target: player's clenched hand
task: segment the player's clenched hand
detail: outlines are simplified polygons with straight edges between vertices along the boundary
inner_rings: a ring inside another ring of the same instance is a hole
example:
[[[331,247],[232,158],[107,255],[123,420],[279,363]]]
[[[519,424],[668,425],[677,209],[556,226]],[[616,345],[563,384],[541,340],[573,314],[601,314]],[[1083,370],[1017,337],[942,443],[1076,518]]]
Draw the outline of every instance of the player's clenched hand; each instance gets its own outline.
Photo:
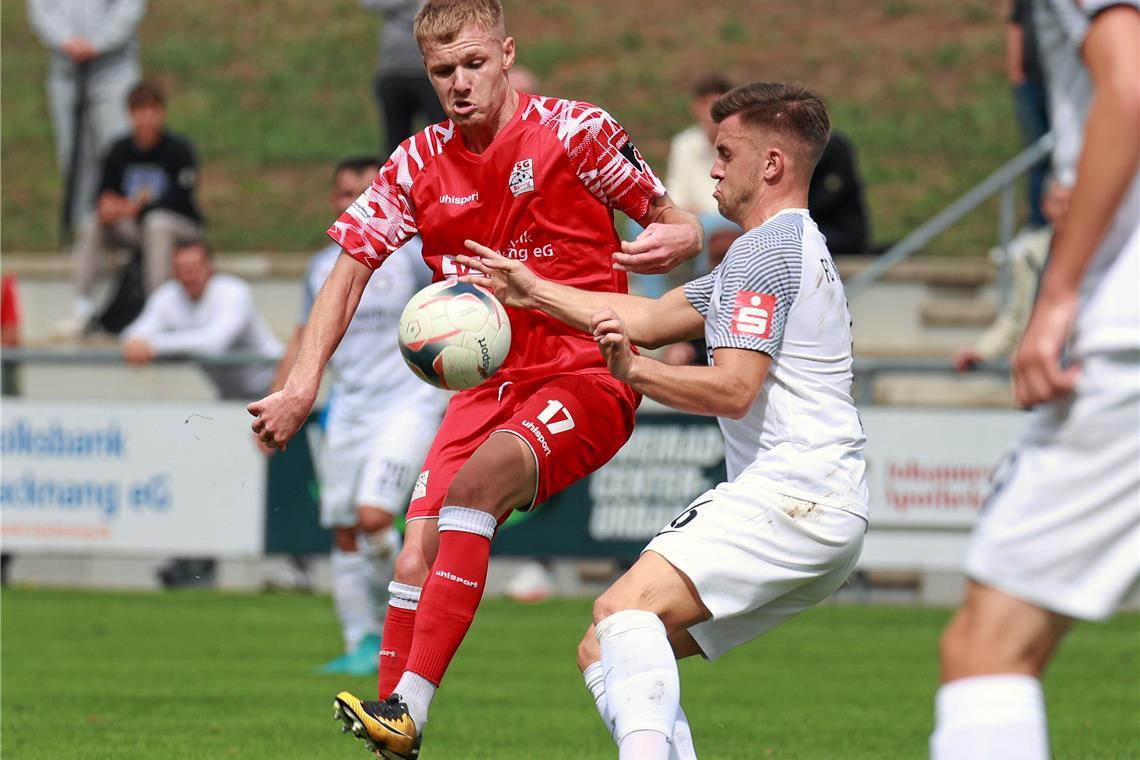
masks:
[[[1061,367],[1061,354],[1077,312],[1078,299],[1075,293],[1060,297],[1047,295],[1043,292],[1035,307],[1014,357],[1013,370],[1015,398],[1020,405],[1027,407],[1066,396],[1075,388],[1080,369],[1076,365],[1065,368]]]
[[[640,233],[634,241],[622,241],[622,251],[613,253],[613,268],[622,271],[629,271],[642,274],[657,274],[669,272],[679,264],[699,252],[701,245],[698,232],[690,224],[675,224],[651,223]]]
[[[625,324],[613,309],[607,307],[591,317],[590,327],[595,340],[611,374],[619,380],[627,380],[635,357],[631,348]]]
[[[498,300],[508,306],[525,309],[535,308],[537,304],[534,295],[542,280],[520,261],[507,258],[488,247],[471,240],[466,240],[465,245],[475,256],[459,255],[455,257],[456,263],[481,274],[460,276],[461,281],[476,284],[491,289]]]
[[[252,427],[253,432],[266,447],[284,449],[287,443],[300,428],[310,413],[314,398],[289,394],[285,388],[247,406],[247,411],[255,417]]]

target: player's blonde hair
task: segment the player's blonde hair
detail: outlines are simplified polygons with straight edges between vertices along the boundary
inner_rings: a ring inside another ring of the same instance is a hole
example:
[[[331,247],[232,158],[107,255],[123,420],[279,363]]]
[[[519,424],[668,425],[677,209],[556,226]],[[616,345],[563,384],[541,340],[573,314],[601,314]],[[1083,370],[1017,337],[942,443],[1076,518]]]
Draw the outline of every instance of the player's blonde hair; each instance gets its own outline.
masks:
[[[489,32],[505,34],[503,10],[499,0],[427,0],[416,15],[413,28],[417,43],[422,51],[426,42],[451,43],[466,26],[473,25],[479,26]]]
[[[757,82],[735,88],[714,102],[711,108],[712,121],[719,123],[733,115],[739,114],[743,123],[790,138],[803,148],[801,158],[807,166],[809,176],[820,158],[830,136],[830,124],[826,106],[815,93],[802,86],[784,83]]]

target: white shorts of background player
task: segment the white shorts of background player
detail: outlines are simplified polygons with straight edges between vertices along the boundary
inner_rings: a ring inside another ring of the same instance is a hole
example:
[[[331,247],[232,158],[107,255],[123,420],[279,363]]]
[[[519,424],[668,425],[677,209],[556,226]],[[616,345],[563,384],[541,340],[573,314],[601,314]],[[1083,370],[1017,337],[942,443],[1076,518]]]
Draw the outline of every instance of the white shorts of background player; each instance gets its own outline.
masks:
[[[1084,359],[1076,391],[1067,402],[1045,405],[1035,410],[1023,436],[995,473],[995,488],[972,537],[965,567],[970,578],[1043,608],[1070,617],[1094,620],[1108,618],[1140,580],[1140,347],[1136,351],[1097,355]]]
[[[321,523],[324,528],[349,527],[357,523],[357,507],[361,505],[378,507],[397,515],[405,511],[414,485],[439,423],[439,417],[414,407],[398,409],[387,408],[349,423],[330,421],[320,456]]]

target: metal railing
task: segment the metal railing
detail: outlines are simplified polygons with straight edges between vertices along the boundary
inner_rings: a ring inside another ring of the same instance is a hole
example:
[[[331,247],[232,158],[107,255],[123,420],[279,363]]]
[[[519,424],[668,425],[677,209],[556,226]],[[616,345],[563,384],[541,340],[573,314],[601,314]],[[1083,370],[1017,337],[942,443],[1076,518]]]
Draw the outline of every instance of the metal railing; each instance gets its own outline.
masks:
[[[947,359],[855,358],[853,366],[855,377],[855,398],[858,405],[865,406],[874,404],[874,387],[880,376],[886,374],[911,374],[961,376],[956,374]],[[80,365],[121,365],[125,363],[119,349],[114,347],[88,347],[59,349],[31,348],[8,348],[0,352],[0,362],[4,365],[5,375],[10,376],[9,368],[25,363],[73,366]],[[170,365],[227,366],[256,363],[274,364],[279,358],[253,353],[233,353],[217,356],[188,354],[155,358],[154,364]],[[978,365],[972,375],[1008,377],[1010,370],[1009,361],[997,361]]]
[[[896,266],[917,252],[992,197],[1001,193],[999,228],[999,241],[1003,247],[1011,240],[1014,232],[1016,207],[1015,186],[1017,180],[1049,155],[1054,145],[1054,139],[1051,131],[1022,151],[952,203],[887,250],[868,267],[845,283],[845,290],[849,299],[854,298]]]

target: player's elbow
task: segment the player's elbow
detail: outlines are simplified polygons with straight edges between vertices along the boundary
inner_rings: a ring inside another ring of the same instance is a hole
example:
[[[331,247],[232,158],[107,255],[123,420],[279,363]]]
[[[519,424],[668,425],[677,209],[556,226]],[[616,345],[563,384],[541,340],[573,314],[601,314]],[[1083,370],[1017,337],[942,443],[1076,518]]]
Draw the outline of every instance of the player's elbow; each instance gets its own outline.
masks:
[[[743,419],[753,407],[759,389],[747,383],[737,382],[726,388],[722,396],[725,411],[719,415],[735,420]]]

